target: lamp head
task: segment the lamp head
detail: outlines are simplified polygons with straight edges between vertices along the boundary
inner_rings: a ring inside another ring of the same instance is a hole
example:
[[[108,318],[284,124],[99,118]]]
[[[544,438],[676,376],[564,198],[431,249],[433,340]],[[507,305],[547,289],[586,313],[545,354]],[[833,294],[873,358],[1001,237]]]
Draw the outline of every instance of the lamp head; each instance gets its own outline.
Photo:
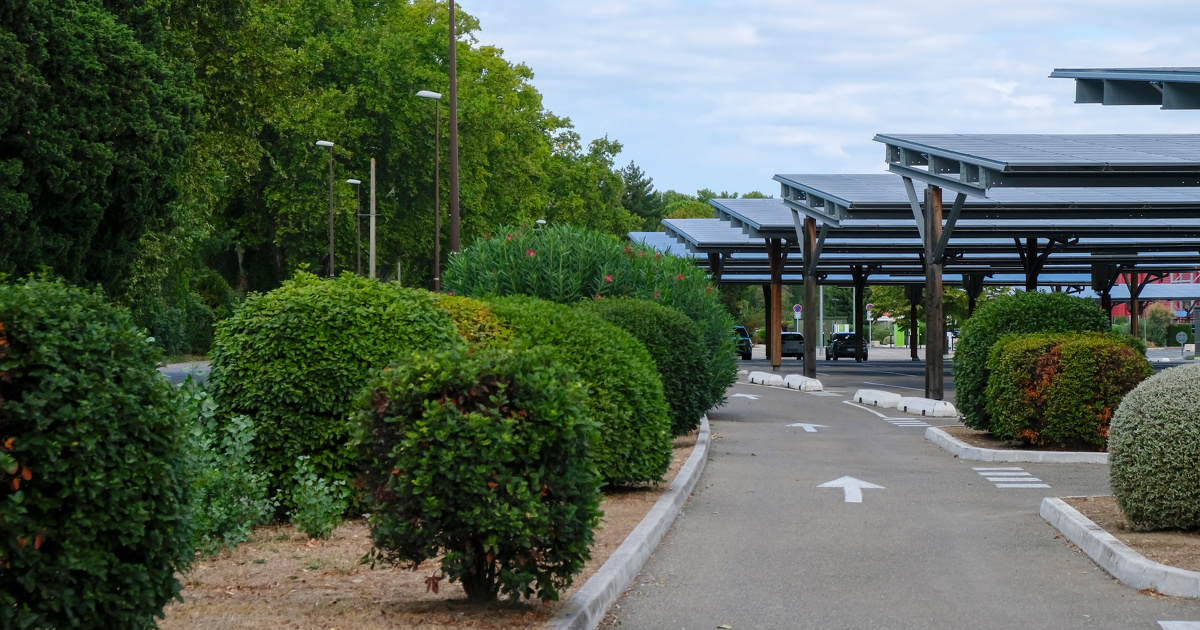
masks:
[[[435,92],[425,90],[421,90],[416,93],[417,96],[423,98],[428,98],[438,100],[442,97],[442,94]]]
[[[321,140],[319,140],[315,142],[316,146],[327,147],[333,147],[334,143],[327,141]]]
[[[360,185],[362,181],[355,179],[347,179],[346,182],[347,184],[356,185]]]

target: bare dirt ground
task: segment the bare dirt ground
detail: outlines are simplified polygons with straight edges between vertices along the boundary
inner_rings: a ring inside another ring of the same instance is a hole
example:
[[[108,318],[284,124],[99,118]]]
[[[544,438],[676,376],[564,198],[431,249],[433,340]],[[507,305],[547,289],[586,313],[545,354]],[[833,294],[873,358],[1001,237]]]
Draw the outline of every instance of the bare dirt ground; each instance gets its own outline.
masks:
[[[1192,531],[1170,531],[1140,532],[1132,530],[1128,522],[1120,511],[1114,498],[1108,497],[1064,498],[1063,500],[1102,528],[1149,560],[1170,566],[1192,571],[1200,571],[1200,533]]]
[[[1113,496],[1063,499],[1067,503],[1112,535],[1149,560],[1170,566],[1193,571],[1200,571],[1200,532],[1178,531],[1139,532],[1133,530],[1119,509]],[[941,427],[952,436],[977,447],[1007,450],[1029,450],[1026,446],[996,437],[986,432],[978,431],[962,426]]]
[[[329,540],[308,540],[289,525],[265,526],[230,554],[199,560],[191,571],[178,577],[184,586],[183,602],[170,604],[159,627],[165,630],[284,629],[311,630],[377,630],[400,628],[415,630],[448,630],[452,629],[511,630],[537,627],[554,615],[562,603],[499,603],[488,605],[468,604],[460,585],[441,582],[438,594],[427,589],[427,578],[440,572],[437,560],[425,562],[416,571],[384,566],[371,567],[358,563],[372,545],[366,520],[358,519],[340,525]],[[697,432],[676,439],[674,459],[663,484],[607,491],[601,509],[605,514],[595,535],[591,559],[560,598],[564,602],[593,575],[644,517],[681,468],[696,444]]]

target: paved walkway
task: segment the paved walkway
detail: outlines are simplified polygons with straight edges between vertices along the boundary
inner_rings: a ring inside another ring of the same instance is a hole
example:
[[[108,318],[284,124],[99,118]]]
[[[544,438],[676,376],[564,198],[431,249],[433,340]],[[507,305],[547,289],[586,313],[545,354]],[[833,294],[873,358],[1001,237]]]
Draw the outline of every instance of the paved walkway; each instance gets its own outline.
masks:
[[[982,464],[959,461],[923,439],[923,427],[886,419],[843,402],[852,390],[825,396],[740,384],[733,388],[729,405],[709,415],[714,436],[711,458],[693,497],[639,577],[612,611],[621,627],[649,630],[732,628],[736,630],[815,628],[1160,628],[1159,621],[1200,620],[1200,602],[1146,596],[1118,584],[1064,540],[1037,514],[1042,497],[1109,494],[1106,466],[1094,464],[1019,464],[1000,470],[976,470]]]

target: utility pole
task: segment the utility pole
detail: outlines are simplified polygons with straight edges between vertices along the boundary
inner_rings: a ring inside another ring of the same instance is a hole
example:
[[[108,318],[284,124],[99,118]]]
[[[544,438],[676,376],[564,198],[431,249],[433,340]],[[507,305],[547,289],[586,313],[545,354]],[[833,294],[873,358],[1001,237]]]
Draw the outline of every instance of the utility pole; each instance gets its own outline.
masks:
[[[376,278],[376,160],[372,157],[370,163],[370,208],[369,231],[369,276],[372,280]]]
[[[449,158],[450,193],[450,246],[452,254],[460,251],[460,220],[458,135],[456,69],[456,41],[455,8],[454,0],[449,1],[449,51],[448,55],[449,73],[448,93],[449,101],[449,141],[450,145]]]

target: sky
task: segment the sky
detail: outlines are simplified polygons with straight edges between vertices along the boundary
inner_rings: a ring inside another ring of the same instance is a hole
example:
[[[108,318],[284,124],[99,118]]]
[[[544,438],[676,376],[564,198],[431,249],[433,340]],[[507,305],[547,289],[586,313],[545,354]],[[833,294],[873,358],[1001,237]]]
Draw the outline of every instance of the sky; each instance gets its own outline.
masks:
[[[570,118],[585,141],[606,135],[624,145],[616,165],[634,162],[653,179],[657,189],[693,193],[700,188],[743,193],[754,189],[778,197],[775,173],[884,173],[883,145],[871,140],[878,133],[1200,133],[1200,110],[1165,111],[1153,106],[1108,107],[1074,104],[1074,81],[1047,77],[1054,68],[1200,66],[1200,3],[1196,0],[1008,0],[999,3],[974,0],[820,0],[461,0],[458,6],[480,20],[479,43],[501,47],[507,60],[531,66],[546,109]]]

